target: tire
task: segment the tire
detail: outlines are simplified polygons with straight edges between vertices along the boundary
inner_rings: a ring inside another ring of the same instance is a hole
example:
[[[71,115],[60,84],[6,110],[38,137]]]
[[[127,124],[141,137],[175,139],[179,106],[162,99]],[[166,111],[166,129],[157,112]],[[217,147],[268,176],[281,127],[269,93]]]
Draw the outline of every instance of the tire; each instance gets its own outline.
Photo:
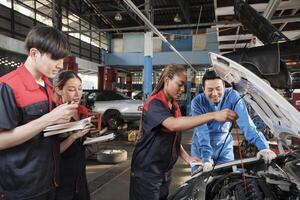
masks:
[[[100,150],[97,154],[97,161],[103,163],[114,164],[122,162],[127,160],[127,151],[122,149],[108,149],[104,150]]]
[[[115,110],[109,110],[107,111],[106,111],[103,118],[104,122],[104,123],[108,128],[108,129],[112,130],[116,130],[119,126],[121,126],[123,121],[122,117],[119,111]]]

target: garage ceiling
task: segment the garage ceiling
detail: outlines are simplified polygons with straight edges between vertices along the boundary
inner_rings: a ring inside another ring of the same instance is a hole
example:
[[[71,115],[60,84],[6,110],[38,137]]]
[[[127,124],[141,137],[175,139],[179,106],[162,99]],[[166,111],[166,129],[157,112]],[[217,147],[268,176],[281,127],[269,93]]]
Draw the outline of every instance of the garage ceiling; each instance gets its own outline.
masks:
[[[299,38],[300,34],[300,0],[291,0],[285,1],[281,0],[249,0],[248,3],[257,11],[266,18],[277,28],[285,34],[291,40]],[[245,28],[238,23],[233,22],[234,20],[233,1],[228,1],[218,0],[215,12],[216,16],[217,27],[219,34],[218,38],[219,44],[219,48],[221,52],[227,52],[242,48],[249,45],[249,44],[255,37]],[[225,21],[231,21],[231,23],[220,23]]]
[[[153,16],[153,24],[159,29],[192,28],[195,30],[198,28],[207,28],[213,26],[217,28],[218,34],[219,48],[221,52],[228,52],[243,48],[253,41],[254,36],[237,21],[234,16],[233,5],[234,0],[149,0]],[[282,31],[290,39],[296,39],[300,37],[300,0],[248,0],[247,2],[260,13],[270,20],[272,24]],[[122,0],[84,0],[93,10],[100,17],[103,22],[99,30],[115,32],[144,31],[144,24],[128,7]],[[145,11],[145,0],[131,0],[141,11]],[[116,15],[118,15],[120,20],[116,20]],[[175,16],[177,16],[177,22],[174,21]]]
[[[175,25],[185,25],[189,27],[193,24],[197,24],[198,16],[201,9],[201,19],[201,23],[210,23],[214,21],[215,17],[214,8],[214,4],[213,0],[149,0],[152,12],[154,17],[153,21],[156,26],[162,26],[167,28],[171,27]],[[143,22],[135,15],[122,0],[85,0],[99,10],[103,15],[104,20],[109,21],[109,26],[119,28],[132,27],[128,30],[133,30],[138,26],[144,26]],[[141,11],[145,11],[145,0],[134,0],[132,1]],[[118,13],[122,16],[122,20],[119,21],[114,18]],[[174,18],[177,14],[179,19],[181,19],[181,22],[174,23]]]

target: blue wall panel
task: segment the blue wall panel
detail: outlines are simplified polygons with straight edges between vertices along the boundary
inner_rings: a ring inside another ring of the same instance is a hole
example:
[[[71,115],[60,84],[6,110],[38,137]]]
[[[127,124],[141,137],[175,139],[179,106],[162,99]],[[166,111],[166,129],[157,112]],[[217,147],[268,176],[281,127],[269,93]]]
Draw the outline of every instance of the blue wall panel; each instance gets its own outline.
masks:
[[[170,41],[175,48],[193,65],[205,64],[203,65],[210,64],[208,57],[208,52],[212,52],[219,53],[218,47],[217,34],[216,29],[212,28],[207,30],[207,51],[192,51],[192,37],[186,37],[182,40],[175,41],[177,40]],[[112,66],[144,66],[144,57],[143,53],[135,52],[125,52],[123,53],[113,53],[105,55],[105,64]],[[152,65],[164,65],[172,63],[181,64],[186,64],[179,56],[172,51],[163,43],[162,52],[154,52],[153,55]],[[139,39],[135,38],[136,42],[134,42],[134,38],[127,38],[130,42],[129,47],[131,43],[137,51],[138,47],[139,48],[143,47],[141,36]],[[175,33],[183,35],[192,35],[192,29],[185,29],[183,30],[174,30],[162,31],[164,32]]]

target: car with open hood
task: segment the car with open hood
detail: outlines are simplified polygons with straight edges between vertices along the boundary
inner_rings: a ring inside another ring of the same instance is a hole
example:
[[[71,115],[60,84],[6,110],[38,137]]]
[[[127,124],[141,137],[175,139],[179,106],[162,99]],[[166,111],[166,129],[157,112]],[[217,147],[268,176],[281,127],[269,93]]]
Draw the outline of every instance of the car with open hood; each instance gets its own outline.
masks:
[[[223,164],[217,165],[213,170],[206,172],[199,171],[195,174],[174,193],[168,198],[169,200],[196,199],[202,200],[207,199],[211,200],[216,199],[241,199],[245,200],[276,199],[288,199],[292,200],[300,199],[300,148],[296,148],[291,145],[288,138],[293,137],[300,138],[300,113],[288,102],[263,80],[247,69],[239,64],[227,58],[214,53],[209,54],[213,68],[220,77],[225,81],[229,83],[239,92],[241,96],[255,111],[269,128],[271,132],[277,140],[277,144],[279,153],[271,164],[265,164],[264,161],[255,157],[238,160]]]

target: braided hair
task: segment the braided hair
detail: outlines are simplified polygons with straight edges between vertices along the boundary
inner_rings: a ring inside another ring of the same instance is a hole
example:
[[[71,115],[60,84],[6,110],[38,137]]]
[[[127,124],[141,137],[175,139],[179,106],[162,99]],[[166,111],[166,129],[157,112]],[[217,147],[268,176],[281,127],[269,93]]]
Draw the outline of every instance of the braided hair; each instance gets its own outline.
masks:
[[[164,88],[164,82],[166,77],[173,79],[173,77],[177,74],[182,72],[186,72],[186,70],[184,66],[182,65],[174,64],[170,64],[166,66],[160,76],[158,82],[155,87],[151,95],[151,96],[155,94],[160,91],[160,90]]]

